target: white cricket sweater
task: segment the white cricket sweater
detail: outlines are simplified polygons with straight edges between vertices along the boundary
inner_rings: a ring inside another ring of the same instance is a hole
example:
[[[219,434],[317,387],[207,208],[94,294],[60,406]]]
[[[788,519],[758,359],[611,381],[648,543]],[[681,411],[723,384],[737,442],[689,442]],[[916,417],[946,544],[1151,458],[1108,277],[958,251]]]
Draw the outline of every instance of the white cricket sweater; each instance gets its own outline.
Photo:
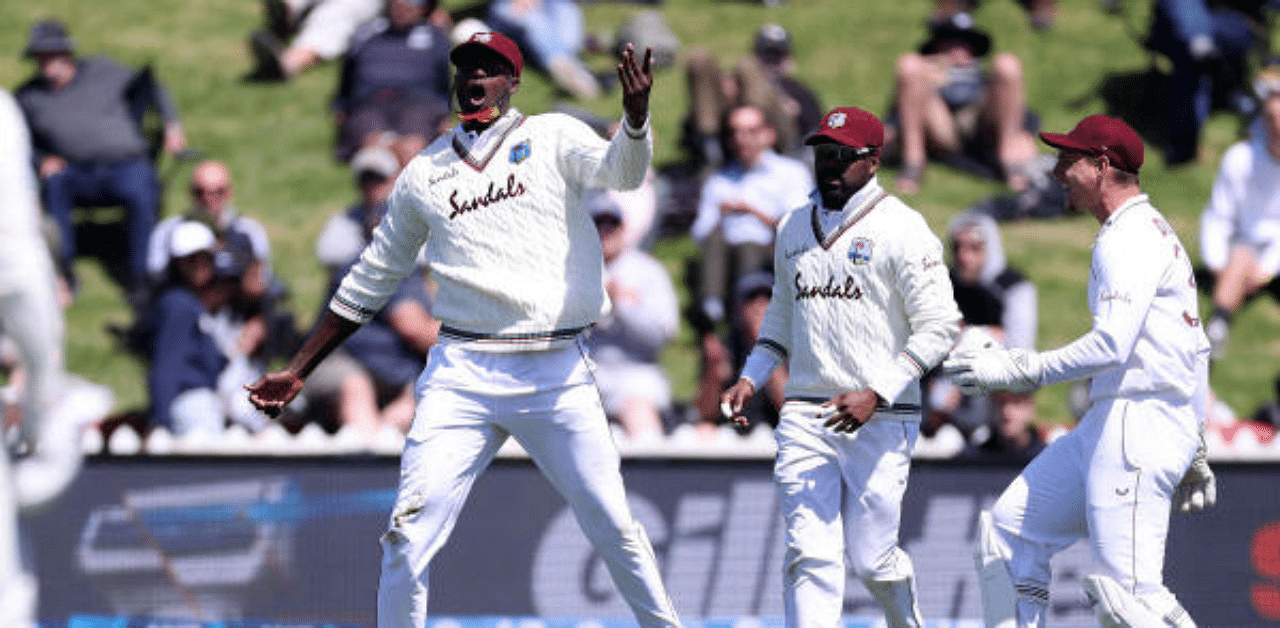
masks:
[[[1103,224],[1094,243],[1088,294],[1089,307],[1093,315],[1093,329],[1061,348],[1041,353],[1043,385],[1092,377],[1090,400],[1158,394],[1176,402],[1199,402],[1196,397],[1207,395],[1207,362],[1209,347],[1198,313],[1198,299],[1191,262],[1175,231],[1149,202],[1146,194],[1139,194],[1126,201]]]
[[[359,323],[369,320],[414,266],[420,249],[438,288],[432,314],[442,323],[441,336],[476,349],[496,351],[536,350],[562,346],[597,321],[609,306],[602,283],[603,263],[598,231],[579,202],[587,188],[633,189],[642,183],[651,159],[652,143],[648,122],[640,129],[632,129],[626,121],[610,142],[603,141],[589,126],[567,115],[552,113],[525,117],[513,108],[471,143],[460,126],[443,135],[416,156],[397,178],[387,213],[358,262],[342,282],[329,306],[336,314]]]
[[[775,246],[775,280],[773,294],[757,344],[743,374],[754,382],[759,375],[747,376],[752,362],[789,360],[789,376],[785,393],[788,398],[828,399],[843,391],[871,388],[896,409],[895,418],[918,420],[921,394],[919,385],[911,386],[930,368],[940,362],[954,344],[961,319],[943,258],[941,243],[920,214],[884,191],[875,177],[842,208],[843,219],[833,231],[824,231],[817,201],[793,211],[782,220]]]

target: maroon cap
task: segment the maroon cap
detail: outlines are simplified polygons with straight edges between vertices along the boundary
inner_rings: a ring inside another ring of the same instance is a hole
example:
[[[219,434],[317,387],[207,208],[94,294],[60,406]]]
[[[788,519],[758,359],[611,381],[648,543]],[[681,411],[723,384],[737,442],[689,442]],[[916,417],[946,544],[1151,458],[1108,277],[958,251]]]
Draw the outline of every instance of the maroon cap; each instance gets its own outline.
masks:
[[[1136,174],[1144,161],[1144,144],[1136,132],[1128,125],[1120,119],[1100,114],[1096,114],[1084,118],[1068,134],[1048,133],[1040,133],[1040,137],[1045,143],[1058,149],[1080,152],[1096,157],[1106,155],[1113,166],[1121,170]]]
[[[823,142],[820,138],[826,138],[840,144],[856,148],[878,148],[884,144],[884,125],[874,114],[856,107],[839,107],[831,111],[822,119],[819,129],[805,140],[805,145],[812,145]]]
[[[510,63],[514,70],[513,76],[520,77],[523,65],[523,59],[518,47],[515,42],[500,33],[485,31],[472,34],[467,40],[455,46],[450,53],[450,60],[456,66],[466,55],[475,53],[482,49],[496,53]]]

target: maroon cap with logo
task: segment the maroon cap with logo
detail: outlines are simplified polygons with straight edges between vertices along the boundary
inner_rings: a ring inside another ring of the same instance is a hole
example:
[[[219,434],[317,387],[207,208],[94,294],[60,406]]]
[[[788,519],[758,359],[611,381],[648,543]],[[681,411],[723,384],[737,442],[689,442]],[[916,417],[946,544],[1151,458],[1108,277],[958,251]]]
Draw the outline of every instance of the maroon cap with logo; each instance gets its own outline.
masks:
[[[1112,165],[1121,170],[1136,174],[1142,165],[1144,158],[1144,144],[1136,132],[1128,125],[1120,119],[1100,114],[1096,114],[1083,118],[1068,134],[1048,133],[1040,133],[1040,138],[1047,144],[1059,149],[1084,153],[1095,157],[1106,156]]]
[[[873,114],[857,107],[839,107],[831,111],[822,119],[819,129],[805,140],[806,145],[822,144],[824,138],[846,146],[857,148],[878,148],[884,144],[884,127],[882,122]]]
[[[456,67],[460,60],[483,49],[497,54],[508,61],[514,69],[513,76],[519,77],[522,71],[523,59],[517,44],[507,37],[497,32],[484,31],[475,33],[465,41],[454,47],[450,54],[450,60]]]

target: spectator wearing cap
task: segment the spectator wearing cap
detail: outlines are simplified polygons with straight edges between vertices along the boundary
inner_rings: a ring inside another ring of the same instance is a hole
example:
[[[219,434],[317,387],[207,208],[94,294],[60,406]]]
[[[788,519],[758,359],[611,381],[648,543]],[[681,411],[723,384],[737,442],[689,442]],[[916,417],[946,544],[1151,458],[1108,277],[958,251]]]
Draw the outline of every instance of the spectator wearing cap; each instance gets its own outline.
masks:
[[[725,75],[715,54],[705,47],[695,46],[688,51],[685,67],[691,107],[684,123],[684,143],[690,150],[695,160],[711,169],[718,167],[727,159],[729,134],[724,125],[726,112],[740,105],[752,105],[764,112],[775,133],[773,148],[780,153],[797,158],[808,156],[802,145],[803,138],[816,129],[823,111],[814,90],[795,78],[791,36],[785,28],[775,22],[761,25],[755,36],[751,54],[737,60],[730,75]]]
[[[435,342],[439,324],[430,315],[431,301],[424,269],[420,266],[401,281],[384,308],[317,368],[308,385],[309,418],[330,430],[348,428],[369,441],[385,425],[406,432],[413,415],[413,384],[425,364],[426,353]],[[361,201],[329,219],[316,243],[316,255],[329,270],[329,295],[356,262],[386,212],[388,199],[400,168],[398,159],[389,148],[371,145],[358,151],[350,162]]]
[[[921,214],[887,193],[877,180],[885,128],[877,116],[857,107],[840,107],[829,112],[806,144],[813,146],[818,193],[814,201],[790,212],[781,222],[775,247],[772,296],[757,340],[743,365],[739,378],[720,398],[737,425],[747,424],[741,413],[782,363],[788,364],[785,399],[775,433],[778,453],[773,472],[783,520],[787,522],[783,594],[788,626],[830,626],[840,624],[844,584],[851,572],[866,586],[891,628],[918,628],[925,625],[919,610],[911,558],[898,546],[901,508],[921,419],[920,378],[944,358],[953,345],[961,322],[943,259],[942,245]]]
[[[1200,219],[1200,255],[1208,276],[1202,285],[1211,292],[1213,310],[1205,329],[1212,345],[1214,360],[1224,356],[1231,322],[1244,303],[1267,291],[1280,300],[1280,282],[1276,279],[1280,270],[1280,64],[1260,71],[1255,81],[1255,91],[1261,103],[1260,124],[1255,125],[1250,137],[1231,146],[1224,154],[1207,203]]]
[[[344,59],[337,90],[332,105],[337,127],[336,157],[345,163],[363,146],[379,143],[391,146],[404,164],[437,136],[449,119],[450,68],[448,55],[451,46],[448,33],[428,19],[435,8],[435,0],[387,0],[386,15],[366,23],[358,30]]]
[[[1200,132],[1214,107],[1227,104],[1247,112],[1252,106],[1247,96],[1248,57],[1256,48],[1267,46],[1272,11],[1280,7],[1280,0],[1154,0],[1148,46],[1167,57],[1172,66],[1166,83],[1165,104],[1166,135],[1164,153],[1166,165],[1175,166],[1193,162],[1198,158]]]
[[[581,58],[586,42],[585,23],[582,11],[575,0],[491,0],[488,11],[489,22],[493,29],[504,34],[516,42],[535,68],[546,71],[557,87],[577,99],[588,100],[598,98],[602,92],[600,82]]]
[[[787,212],[808,202],[813,185],[812,177],[802,162],[779,154],[774,150],[776,131],[762,110],[752,105],[739,105],[726,112],[725,123],[732,159],[710,175],[701,187],[696,217],[690,228],[691,235],[699,244],[695,278],[695,324],[703,333],[711,333],[713,326],[724,320],[730,307],[730,292],[738,278],[748,273],[770,267],[776,223]]]
[[[759,28],[754,40],[753,51],[765,76],[778,90],[784,115],[779,124],[778,152],[797,158],[807,159],[809,152],[803,148],[803,139],[817,130],[824,112],[819,96],[813,88],[796,77],[796,64],[793,54],[793,44],[791,34],[781,24],[767,23]]]
[[[125,263],[125,288],[134,296],[145,287],[147,242],[159,214],[160,186],[134,107],[149,95],[164,121],[164,150],[173,155],[186,148],[187,141],[171,98],[160,85],[144,81],[150,73],[140,73],[101,56],[77,58],[72,40],[62,22],[47,20],[33,24],[23,55],[34,60],[39,72],[19,89],[16,96],[30,128],[44,207],[57,224],[60,262],[69,273],[77,251],[72,211],[77,206],[123,206],[125,210],[125,241],[108,244]]]
[[[226,304],[229,285],[221,279],[239,272],[230,256],[220,256],[216,236],[205,224],[185,220],[169,232],[170,279],[143,317],[141,330],[144,352],[148,359],[149,428],[162,427],[176,434],[220,431],[225,427],[226,413],[218,394],[218,378],[229,362],[212,331],[215,326],[214,313]]]
[[[370,146],[362,149],[355,154],[350,163],[353,181],[359,195],[358,202],[329,218],[317,240],[315,250],[318,260],[330,271],[349,265],[362,251],[376,220],[380,220],[400,168],[399,160],[389,148],[381,146]]]
[[[661,352],[677,333],[679,324],[677,296],[668,272],[658,260],[645,251],[628,246],[625,235],[623,209],[614,197],[601,190],[589,191],[583,203],[595,223],[600,236],[605,266],[605,288],[612,306],[610,313],[600,320],[587,342],[589,352],[596,365],[596,379],[607,416],[618,424],[632,440],[652,440],[661,438],[665,431],[662,415],[671,408],[671,386],[659,361]]]
[[[733,378],[742,368],[746,358],[758,339],[765,313],[771,298],[774,279],[772,272],[762,270],[746,274],[739,278],[734,290],[734,312],[726,337],[718,343],[704,344],[696,401],[698,413],[698,431],[705,437],[714,438],[719,428],[730,421],[719,410],[720,395],[734,382]],[[784,363],[773,371],[761,394],[754,396],[741,412],[746,424],[739,431],[748,432],[761,425],[777,426],[778,414],[784,400],[784,389],[787,378],[787,369]]]
[[[985,64],[992,47],[991,35],[977,27],[968,13],[957,13],[942,21],[929,23],[929,37],[915,50],[897,58],[895,96],[887,126],[887,142],[901,163],[896,185],[903,194],[913,194],[920,190],[928,158],[938,158],[996,175],[1017,193],[1029,188],[1037,148],[1028,126],[1035,127],[1028,117],[1023,69],[1020,60],[1011,53],[997,53]]]

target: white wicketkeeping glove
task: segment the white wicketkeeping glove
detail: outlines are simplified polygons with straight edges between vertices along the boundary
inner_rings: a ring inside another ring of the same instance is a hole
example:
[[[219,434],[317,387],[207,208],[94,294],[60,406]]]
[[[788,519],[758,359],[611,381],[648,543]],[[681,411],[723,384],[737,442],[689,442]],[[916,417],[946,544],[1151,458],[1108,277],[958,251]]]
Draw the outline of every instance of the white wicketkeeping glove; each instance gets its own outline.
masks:
[[[1041,360],[1036,352],[1015,348],[953,353],[942,364],[943,372],[967,395],[985,395],[994,390],[1006,390],[1019,393],[1030,392],[1038,387],[1041,379]]]
[[[1215,477],[1207,461],[1205,448],[1202,444],[1191,464],[1175,491],[1173,498],[1173,505],[1176,510],[1183,513],[1193,513],[1212,507],[1216,501],[1216,482]]]

